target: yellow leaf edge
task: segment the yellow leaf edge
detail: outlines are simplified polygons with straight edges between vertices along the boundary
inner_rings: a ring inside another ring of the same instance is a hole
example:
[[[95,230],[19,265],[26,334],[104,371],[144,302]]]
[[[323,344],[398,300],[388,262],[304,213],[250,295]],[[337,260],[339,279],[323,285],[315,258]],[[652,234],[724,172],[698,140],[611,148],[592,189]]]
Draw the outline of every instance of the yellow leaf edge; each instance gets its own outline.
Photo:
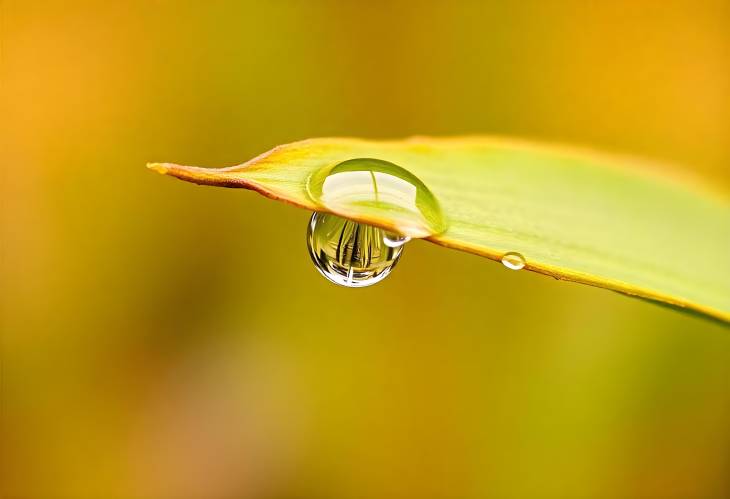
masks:
[[[527,140],[493,136],[435,137],[416,136],[405,139],[376,141],[356,138],[328,137],[310,139],[279,145],[241,164],[222,168],[208,168],[167,163],[148,163],[147,168],[156,172],[195,184],[252,190],[268,198],[311,211],[331,212],[307,199],[302,200],[282,195],[251,179],[243,176],[245,169],[269,162],[279,153],[294,147],[304,147],[322,142],[329,144],[339,143],[346,144],[355,142],[384,144],[445,142],[468,145],[475,143],[526,148],[576,157],[590,158],[605,167],[626,170],[630,163],[632,173],[649,176],[659,182],[681,183],[684,187],[722,200],[726,200],[726,192],[687,172],[674,169],[669,165],[628,156],[614,155],[593,150],[589,148],[534,142]],[[532,262],[525,265],[523,269],[561,280],[607,289],[629,296],[644,299],[730,325],[730,313],[687,300],[632,285],[623,281],[601,278],[562,267]],[[422,239],[444,247],[462,251],[500,262],[504,253],[486,247],[464,244],[440,234]],[[350,218],[355,221],[393,230],[398,229],[383,219],[358,216]]]

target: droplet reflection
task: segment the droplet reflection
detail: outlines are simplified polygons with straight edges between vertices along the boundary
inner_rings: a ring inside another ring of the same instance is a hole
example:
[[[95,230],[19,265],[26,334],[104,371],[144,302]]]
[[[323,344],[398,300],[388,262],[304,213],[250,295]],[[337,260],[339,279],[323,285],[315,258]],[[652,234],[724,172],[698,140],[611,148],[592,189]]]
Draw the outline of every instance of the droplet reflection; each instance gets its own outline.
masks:
[[[348,287],[363,287],[372,285],[384,279],[390,273],[402,254],[403,246],[407,241],[390,234],[388,238],[399,242],[396,247],[386,243],[386,235],[383,229],[345,219],[335,215],[315,212],[310,219],[307,232],[307,243],[310,255],[318,271],[333,283]]]

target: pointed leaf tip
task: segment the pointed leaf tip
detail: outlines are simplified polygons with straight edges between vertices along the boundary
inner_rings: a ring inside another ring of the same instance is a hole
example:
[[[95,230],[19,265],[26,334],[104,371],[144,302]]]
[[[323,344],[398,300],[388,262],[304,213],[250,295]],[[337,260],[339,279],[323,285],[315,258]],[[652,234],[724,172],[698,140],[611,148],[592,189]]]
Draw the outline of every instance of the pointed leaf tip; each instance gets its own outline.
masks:
[[[147,163],[147,168],[151,170],[155,171],[163,175],[168,173],[170,169],[170,168],[169,164],[165,163]]]
[[[240,172],[231,172],[227,169],[205,168],[181,165],[173,163],[148,163],[147,168],[161,174],[174,177],[192,183],[204,185],[211,185],[225,187],[235,187],[252,188]]]

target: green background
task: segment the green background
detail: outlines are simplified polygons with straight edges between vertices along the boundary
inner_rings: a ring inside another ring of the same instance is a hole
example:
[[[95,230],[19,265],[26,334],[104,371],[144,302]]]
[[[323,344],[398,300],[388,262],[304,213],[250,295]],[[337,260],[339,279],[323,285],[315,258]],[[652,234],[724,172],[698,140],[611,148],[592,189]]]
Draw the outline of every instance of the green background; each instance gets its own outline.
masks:
[[[245,191],[194,186],[149,173],[143,166],[150,160],[220,167],[240,163],[280,143],[318,136],[401,137],[411,135],[499,134],[578,144],[675,163],[727,190],[730,134],[730,7],[723,1],[499,2],[133,2],[7,2],[0,4],[2,47],[2,246],[0,298],[2,302],[2,492],[13,498],[467,498],[722,498],[730,488],[730,336],[721,325],[606,291],[506,269],[495,262],[417,241],[409,244],[390,278],[373,288],[350,290],[330,285],[313,268],[304,244],[309,213]]]

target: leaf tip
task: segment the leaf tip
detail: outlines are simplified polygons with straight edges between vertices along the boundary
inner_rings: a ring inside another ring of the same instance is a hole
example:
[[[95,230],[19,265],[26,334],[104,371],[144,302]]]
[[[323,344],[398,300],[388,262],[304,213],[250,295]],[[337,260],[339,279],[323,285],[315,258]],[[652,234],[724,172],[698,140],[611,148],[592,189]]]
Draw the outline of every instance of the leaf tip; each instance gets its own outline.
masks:
[[[170,167],[171,165],[167,163],[147,163],[147,168],[151,170],[155,171],[163,175],[168,174],[171,168]]]

